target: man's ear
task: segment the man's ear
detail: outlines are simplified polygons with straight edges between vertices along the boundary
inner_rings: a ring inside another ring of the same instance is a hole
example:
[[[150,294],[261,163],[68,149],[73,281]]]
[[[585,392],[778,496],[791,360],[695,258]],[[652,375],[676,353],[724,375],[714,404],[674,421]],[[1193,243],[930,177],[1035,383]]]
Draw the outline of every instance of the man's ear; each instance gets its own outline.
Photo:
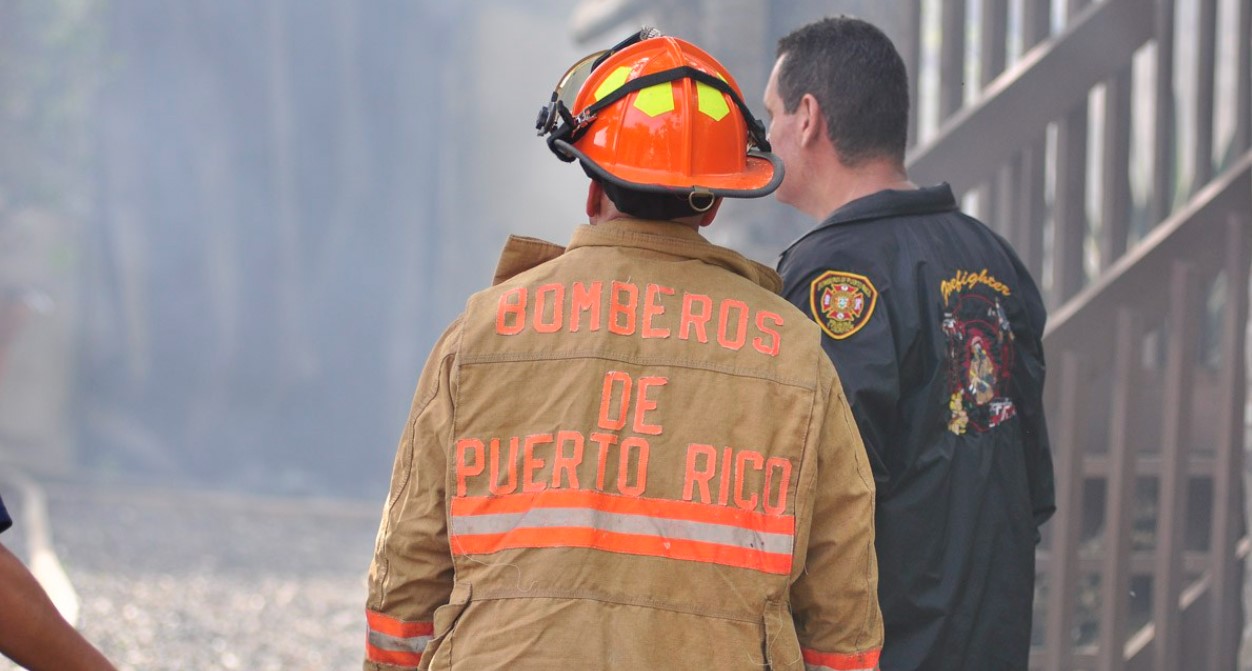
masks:
[[[704,212],[698,222],[700,227],[706,226],[712,223],[724,199],[720,197],[718,197],[710,208]]]
[[[589,218],[593,218],[599,215],[601,211],[601,207],[602,197],[604,194],[602,185],[597,180],[590,180],[589,185],[586,204],[586,213]]]
[[[826,135],[825,120],[819,103],[813,95],[807,93],[802,96],[797,106],[797,114],[799,118],[799,128],[800,142],[802,146],[807,146]]]

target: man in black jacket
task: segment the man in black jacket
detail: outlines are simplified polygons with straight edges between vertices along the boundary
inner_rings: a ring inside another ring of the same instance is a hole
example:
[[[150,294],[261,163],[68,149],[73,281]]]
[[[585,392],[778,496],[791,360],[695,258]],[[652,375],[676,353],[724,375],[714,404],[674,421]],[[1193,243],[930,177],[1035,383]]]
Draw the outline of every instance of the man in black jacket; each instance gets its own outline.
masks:
[[[1009,245],[982,223],[961,213],[947,184],[921,189],[909,181],[904,165],[909,100],[905,66],[888,37],[865,21],[843,17],[817,21],[782,38],[765,94],[772,144],[788,171],[775,196],[821,222],[784,251],[779,263],[786,297],[822,326],[825,349],[836,365],[861,432],[877,481],[877,548],[880,570],[879,594],[886,630],[880,668],[887,670],[1027,669],[1038,531],[1054,510],[1053,472],[1042,407],[1044,308],[1035,284]]]

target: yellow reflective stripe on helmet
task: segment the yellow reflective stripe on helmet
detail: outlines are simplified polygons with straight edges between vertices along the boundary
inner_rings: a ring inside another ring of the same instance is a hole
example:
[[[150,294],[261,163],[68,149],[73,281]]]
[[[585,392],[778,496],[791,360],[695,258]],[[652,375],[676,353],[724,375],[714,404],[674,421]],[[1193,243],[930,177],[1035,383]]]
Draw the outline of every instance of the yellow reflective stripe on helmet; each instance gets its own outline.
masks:
[[[672,82],[665,82],[640,90],[637,94],[633,106],[651,117],[672,111],[675,107]]]
[[[625,84],[631,72],[631,68],[624,66],[620,66],[610,74],[606,78],[595,91],[594,98],[597,102]]]
[[[730,113],[730,108],[723,93],[704,83],[697,82],[697,88],[698,110],[717,121],[719,121]]]

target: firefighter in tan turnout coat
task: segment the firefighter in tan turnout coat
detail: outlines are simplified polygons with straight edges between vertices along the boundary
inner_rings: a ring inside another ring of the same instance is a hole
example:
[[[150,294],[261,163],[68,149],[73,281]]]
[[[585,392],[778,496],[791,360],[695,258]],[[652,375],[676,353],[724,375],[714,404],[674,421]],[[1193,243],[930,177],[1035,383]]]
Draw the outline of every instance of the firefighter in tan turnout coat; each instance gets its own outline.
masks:
[[[711,221],[723,197],[759,197],[775,189],[783,173],[728,71],[689,42],[644,32],[571,68],[538,121],[558,157],[579,161],[592,179],[586,204],[590,224],[577,229],[567,247],[514,236],[503,251],[494,286],[475,295],[439,341],[421,376],[398,451],[370,574],[365,669],[545,669],[796,669],[849,671],[875,668],[882,641],[873,530],[874,480],[835,371],[822,350],[819,328],[776,294],[782,284],[773,270],[706,241],[697,230]]]

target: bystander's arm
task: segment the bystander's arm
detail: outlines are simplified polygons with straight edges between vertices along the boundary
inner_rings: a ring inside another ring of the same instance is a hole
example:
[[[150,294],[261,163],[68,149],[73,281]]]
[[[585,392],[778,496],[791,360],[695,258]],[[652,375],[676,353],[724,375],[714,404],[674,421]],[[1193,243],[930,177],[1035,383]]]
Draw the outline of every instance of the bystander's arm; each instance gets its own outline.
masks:
[[[115,671],[115,667],[62,617],[44,591],[22,562],[5,547],[0,544],[0,652],[22,666],[32,671]]]

